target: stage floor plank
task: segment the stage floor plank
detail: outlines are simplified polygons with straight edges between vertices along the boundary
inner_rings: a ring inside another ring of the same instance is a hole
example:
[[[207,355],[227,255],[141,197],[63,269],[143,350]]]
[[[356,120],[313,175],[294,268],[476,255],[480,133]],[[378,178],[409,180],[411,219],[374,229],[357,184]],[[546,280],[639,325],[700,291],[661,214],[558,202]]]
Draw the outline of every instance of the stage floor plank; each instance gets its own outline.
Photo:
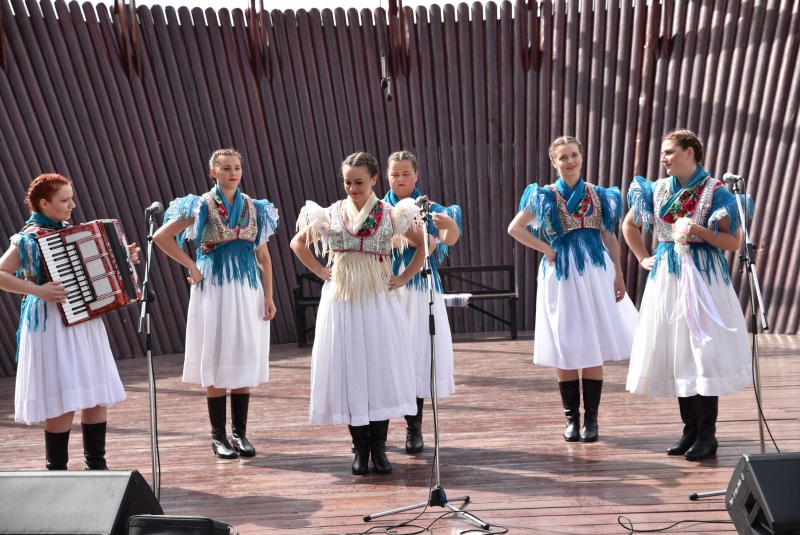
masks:
[[[495,336],[458,336],[455,343],[456,394],[440,402],[441,482],[449,497],[471,496],[467,510],[489,523],[507,525],[512,533],[571,534],[627,534],[616,522],[620,514],[629,517],[637,529],[655,529],[683,519],[729,521],[722,496],[689,502],[689,492],[725,489],[741,454],[760,452],[756,405],[752,387],[721,400],[717,434],[720,444],[717,457],[695,464],[663,453],[681,434],[677,400],[636,397],[624,391],[627,362],[607,364],[600,414],[600,441],[592,444],[563,442],[564,421],[554,370],[532,365],[532,335],[523,335],[517,341]],[[232,524],[242,534],[327,534],[360,533],[375,525],[398,523],[416,516],[408,512],[364,524],[362,516],[427,500],[433,454],[433,418],[427,401],[424,419],[425,451],[411,456],[404,454],[405,425],[402,419],[392,420],[387,451],[395,471],[390,475],[352,476],[349,434],[346,427],[308,425],[310,349],[284,345],[271,348],[270,382],[252,391],[248,435],[258,451],[256,458],[231,461],[217,460],[211,452],[205,394],[200,388],[181,383],[182,355],[159,356],[155,360],[158,390],[158,422],[162,477],[161,502],[166,514],[206,516]],[[759,335],[765,416],[781,451],[800,451],[800,336]],[[149,421],[146,360],[136,359],[117,362],[129,400],[109,409],[108,464],[113,469],[138,469],[149,482],[151,477]],[[4,470],[36,470],[44,468],[43,425],[21,425],[13,422],[14,378],[0,379],[0,428],[5,439],[0,444]],[[736,533],[731,524],[684,524],[666,533]],[[434,534],[456,534],[472,526],[449,513],[431,527]],[[81,427],[76,417],[70,444],[70,469],[82,469]],[[415,524],[426,525],[447,511],[437,507],[426,512]],[[767,435],[767,452],[775,451]]]

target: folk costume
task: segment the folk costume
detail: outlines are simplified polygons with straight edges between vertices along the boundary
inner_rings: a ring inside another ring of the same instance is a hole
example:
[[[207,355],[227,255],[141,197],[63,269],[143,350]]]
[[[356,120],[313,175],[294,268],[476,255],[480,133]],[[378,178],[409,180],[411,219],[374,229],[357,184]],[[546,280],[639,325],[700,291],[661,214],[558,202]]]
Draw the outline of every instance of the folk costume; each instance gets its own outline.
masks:
[[[415,413],[415,372],[406,313],[400,292],[390,290],[392,238],[397,237],[405,244],[404,234],[415,224],[416,208],[411,200],[400,202],[394,207],[377,199],[373,192],[360,211],[349,198],[324,208],[309,200],[298,215],[297,230],[305,232],[317,255],[328,255],[328,266],[332,266],[331,280],[324,283],[317,315],[314,344],[312,352],[310,424],[348,424],[355,449],[354,473],[365,473],[370,451],[376,472],[389,473],[392,467],[384,455],[389,419]]]
[[[641,306],[626,387],[630,392],[655,397],[677,396],[685,429],[681,441],[669,450],[670,454],[685,454],[687,459],[705,458],[716,451],[715,425],[718,411],[718,396],[733,394],[743,389],[752,381],[752,366],[746,326],[740,303],[730,283],[728,264],[722,251],[697,236],[689,236],[689,253],[679,254],[674,246],[672,225],[681,217],[688,217],[696,224],[718,231],[719,221],[727,217],[730,221],[729,233],[734,234],[742,224],[735,196],[699,165],[692,179],[682,188],[674,176],[651,182],[640,176],[635,177],[628,194],[628,201],[636,222],[642,220],[646,229],[654,231],[660,241],[655,253],[655,263],[649,275]]]
[[[555,183],[540,187],[536,184],[528,185],[522,197],[519,210],[527,210],[536,216],[529,228],[535,236],[548,242],[557,255],[553,266],[543,257],[539,267],[536,309],[536,332],[534,347],[534,363],[566,370],[574,370],[600,366],[607,361],[617,361],[629,358],[638,314],[627,294],[619,303],[614,295],[615,269],[601,238],[602,229],[613,233],[621,215],[621,195],[618,188],[605,188],[586,183],[581,177],[573,189],[560,177]],[[580,440],[592,441],[597,439],[597,416],[603,381],[583,378],[585,420]],[[558,382],[567,421],[565,440],[578,441],[577,430],[580,426],[580,381]]]
[[[252,199],[237,189],[233,204],[229,203],[217,185],[201,196],[191,195],[173,200],[164,216],[164,225],[173,220],[194,218],[194,223],[175,238],[181,248],[187,238],[198,244],[196,265],[203,275],[201,282],[192,286],[187,316],[185,360],[182,382],[223,389],[255,387],[269,380],[269,363],[270,322],[262,320],[265,314],[265,297],[263,283],[255,253],[276,232],[279,217],[277,208],[269,201]],[[231,406],[234,447],[247,457],[255,454],[245,437],[249,395],[231,393]],[[215,453],[224,449],[227,453],[221,457],[235,457],[235,451],[230,453],[225,432],[226,397],[208,398],[209,415],[212,425],[213,446]]]
[[[68,327],[62,321],[57,303],[44,301],[33,295],[23,297],[17,340],[18,371],[16,376],[15,421],[31,423],[39,422],[78,410],[111,405],[124,401],[126,397],[111,350],[103,320],[97,318]],[[17,248],[22,268],[15,275],[42,286],[46,281],[40,250],[34,238],[68,226],[67,222],[55,222],[40,212],[34,212],[21,231],[11,238],[11,245]],[[106,469],[105,450],[106,421],[95,424],[82,424],[87,469]],[[67,470],[69,431],[62,433],[45,432],[45,439],[48,469]]]
[[[422,450],[424,446],[422,434],[422,411],[425,398],[431,398],[430,376],[431,368],[431,353],[428,318],[429,314],[429,301],[427,281],[417,272],[404,288],[405,309],[409,320],[409,329],[410,340],[413,346],[416,377],[417,410],[415,414],[405,415],[407,424],[406,453],[416,453]],[[439,231],[430,220],[428,226],[428,234],[436,238],[436,250],[432,251],[430,261],[434,291],[433,311],[435,326],[436,375],[437,379],[436,389],[438,398],[445,398],[455,392],[453,373],[453,351],[450,327],[445,305],[442,285],[437,266],[448,255],[449,247],[439,240]],[[409,246],[401,253],[395,254],[392,261],[392,268],[395,275],[401,274],[411,262],[417,249]],[[456,205],[447,207],[431,202],[428,207],[431,214],[438,213],[445,214],[455,220],[461,232],[461,208]],[[391,190],[384,196],[384,201],[395,207],[400,200]],[[422,194],[416,186],[409,198],[415,200]]]

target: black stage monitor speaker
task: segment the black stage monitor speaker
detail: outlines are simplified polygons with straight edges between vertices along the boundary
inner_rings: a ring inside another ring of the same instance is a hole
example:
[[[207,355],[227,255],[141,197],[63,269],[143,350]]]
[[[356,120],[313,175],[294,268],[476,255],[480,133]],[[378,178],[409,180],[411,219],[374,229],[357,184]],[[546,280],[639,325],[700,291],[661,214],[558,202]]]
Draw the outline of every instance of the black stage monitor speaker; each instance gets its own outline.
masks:
[[[0,472],[0,534],[35,534],[126,535],[129,516],[140,514],[164,514],[162,509],[150,488],[138,471],[19,471],[15,472]]]
[[[230,535],[229,524],[208,518],[193,516],[161,516],[139,515],[130,518],[128,524],[128,535]]]
[[[726,507],[739,535],[800,535],[800,452],[780,453],[743,455],[734,471],[726,493]]]

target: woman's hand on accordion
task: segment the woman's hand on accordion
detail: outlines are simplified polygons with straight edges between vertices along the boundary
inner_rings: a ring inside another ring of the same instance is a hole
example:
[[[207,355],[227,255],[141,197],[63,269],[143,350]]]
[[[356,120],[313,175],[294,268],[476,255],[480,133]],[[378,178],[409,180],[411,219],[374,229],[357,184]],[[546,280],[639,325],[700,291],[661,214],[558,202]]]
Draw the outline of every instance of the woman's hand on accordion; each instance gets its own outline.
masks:
[[[137,247],[135,242],[127,246],[128,247],[129,259],[131,263],[135,264],[139,264],[139,258],[138,254],[141,250],[141,248]]]
[[[186,278],[188,282],[193,285],[198,284],[204,277],[202,273],[196,265],[197,264],[193,264],[189,269],[189,277]]]
[[[268,321],[274,318],[277,310],[272,298],[265,297],[265,313],[263,319],[264,321]]]
[[[48,282],[38,287],[37,296],[46,302],[65,303],[68,297],[68,292],[61,282]]]

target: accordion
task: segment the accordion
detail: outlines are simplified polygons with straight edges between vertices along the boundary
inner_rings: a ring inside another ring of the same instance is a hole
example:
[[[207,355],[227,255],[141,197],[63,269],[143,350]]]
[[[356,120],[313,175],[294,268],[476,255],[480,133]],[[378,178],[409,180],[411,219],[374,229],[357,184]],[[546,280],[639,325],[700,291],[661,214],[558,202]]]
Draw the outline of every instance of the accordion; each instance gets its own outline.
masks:
[[[141,295],[136,272],[130,262],[126,239],[117,220],[105,219],[92,221],[42,235],[36,238],[41,252],[42,262],[48,280],[62,283],[69,293],[67,303],[58,303],[65,326],[71,326],[94,318],[116,309],[136,304]]]

